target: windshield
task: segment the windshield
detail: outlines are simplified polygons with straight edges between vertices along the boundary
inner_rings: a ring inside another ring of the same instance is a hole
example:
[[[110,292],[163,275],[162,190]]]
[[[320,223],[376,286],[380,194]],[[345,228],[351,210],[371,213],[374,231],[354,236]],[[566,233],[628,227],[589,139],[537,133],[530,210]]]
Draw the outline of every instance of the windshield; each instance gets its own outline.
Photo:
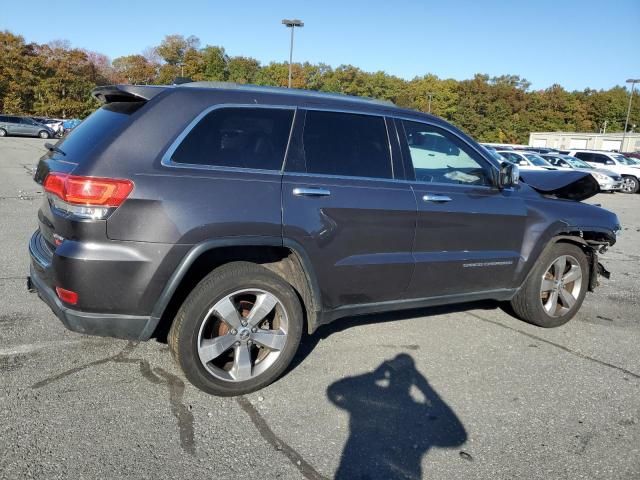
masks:
[[[620,164],[632,166],[636,166],[640,163],[638,161],[629,157],[625,157],[625,156],[618,154],[620,155],[612,155]]]
[[[567,155],[568,156],[562,156],[561,158],[568,163],[574,168],[585,168],[592,169],[595,167],[593,167],[587,163],[582,160],[578,159],[578,158]]]
[[[524,155],[533,165],[543,167],[548,167],[552,165],[543,158],[537,155],[533,154],[526,154]]]
[[[489,154],[494,159],[499,162],[502,162],[506,160],[503,156],[494,149],[483,145],[483,147]]]

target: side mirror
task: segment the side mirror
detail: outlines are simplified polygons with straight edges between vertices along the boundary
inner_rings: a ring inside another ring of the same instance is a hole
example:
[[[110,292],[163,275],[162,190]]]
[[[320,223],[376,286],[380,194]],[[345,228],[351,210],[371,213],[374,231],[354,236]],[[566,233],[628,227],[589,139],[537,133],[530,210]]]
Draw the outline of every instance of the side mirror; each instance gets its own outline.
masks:
[[[612,160],[609,159],[605,161],[605,164],[608,165],[615,165],[615,162]]]
[[[528,165],[527,161],[523,160],[519,160],[518,164],[521,166],[526,166]]]
[[[500,189],[512,187],[519,183],[519,166],[508,162],[503,162],[500,166],[498,182],[498,186]]]

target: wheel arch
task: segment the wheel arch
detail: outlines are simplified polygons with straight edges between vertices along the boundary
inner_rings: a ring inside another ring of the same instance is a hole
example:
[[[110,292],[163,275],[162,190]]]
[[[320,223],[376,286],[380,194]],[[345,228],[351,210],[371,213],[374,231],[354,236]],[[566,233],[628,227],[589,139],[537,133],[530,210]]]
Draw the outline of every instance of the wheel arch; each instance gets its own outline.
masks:
[[[293,286],[299,296],[306,316],[307,330],[311,333],[316,329],[317,318],[321,308],[321,297],[313,267],[304,249],[295,241],[278,237],[239,237],[235,238],[214,239],[202,242],[193,246],[183,258],[165,285],[154,306],[149,324],[140,338],[163,337],[168,331],[178,308],[195,285],[215,268],[234,261],[247,261],[260,264],[276,274]]]
[[[555,245],[559,243],[567,243],[575,245],[581,248],[587,257],[589,265],[589,284],[588,291],[593,291],[598,284],[598,275],[600,271],[598,260],[598,252],[601,247],[609,245],[607,232],[596,229],[589,229],[585,230],[575,230],[559,231],[552,235],[544,247],[540,249],[534,260],[529,262],[529,267],[518,288],[519,290],[525,284],[540,259]]]

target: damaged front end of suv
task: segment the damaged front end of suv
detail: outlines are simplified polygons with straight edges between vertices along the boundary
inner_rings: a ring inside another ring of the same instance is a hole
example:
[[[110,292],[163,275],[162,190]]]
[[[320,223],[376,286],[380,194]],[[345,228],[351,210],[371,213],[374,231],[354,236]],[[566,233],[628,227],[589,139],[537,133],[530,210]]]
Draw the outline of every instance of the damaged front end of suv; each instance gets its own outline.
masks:
[[[610,272],[598,261],[599,255],[603,254],[615,243],[621,227],[616,215],[597,204],[587,204],[582,202],[600,192],[599,184],[590,173],[575,171],[520,171],[520,178],[524,183],[542,197],[542,202],[528,202],[529,206],[538,211],[531,216],[532,220],[552,217],[556,219],[552,224],[547,223],[544,236],[553,240],[548,243],[566,242],[580,246],[589,260],[589,275],[588,290],[593,291],[599,284],[599,276],[610,279]],[[542,221],[538,226],[531,225],[534,232],[546,222]]]

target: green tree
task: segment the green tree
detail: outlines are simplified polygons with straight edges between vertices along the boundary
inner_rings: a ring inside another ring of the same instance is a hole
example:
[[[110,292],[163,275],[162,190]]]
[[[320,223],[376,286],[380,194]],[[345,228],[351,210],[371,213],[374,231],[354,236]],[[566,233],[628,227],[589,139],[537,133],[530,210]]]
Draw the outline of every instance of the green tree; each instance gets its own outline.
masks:
[[[200,41],[197,37],[193,36],[185,37],[178,34],[171,35],[167,35],[156,49],[157,54],[161,57],[163,61],[170,65],[178,65],[184,62],[185,53],[189,50],[194,49],[198,49]]]
[[[138,54],[125,56],[114,59],[112,63],[117,82],[133,84],[147,84],[152,83],[156,75],[157,65],[153,65],[143,56]]]

